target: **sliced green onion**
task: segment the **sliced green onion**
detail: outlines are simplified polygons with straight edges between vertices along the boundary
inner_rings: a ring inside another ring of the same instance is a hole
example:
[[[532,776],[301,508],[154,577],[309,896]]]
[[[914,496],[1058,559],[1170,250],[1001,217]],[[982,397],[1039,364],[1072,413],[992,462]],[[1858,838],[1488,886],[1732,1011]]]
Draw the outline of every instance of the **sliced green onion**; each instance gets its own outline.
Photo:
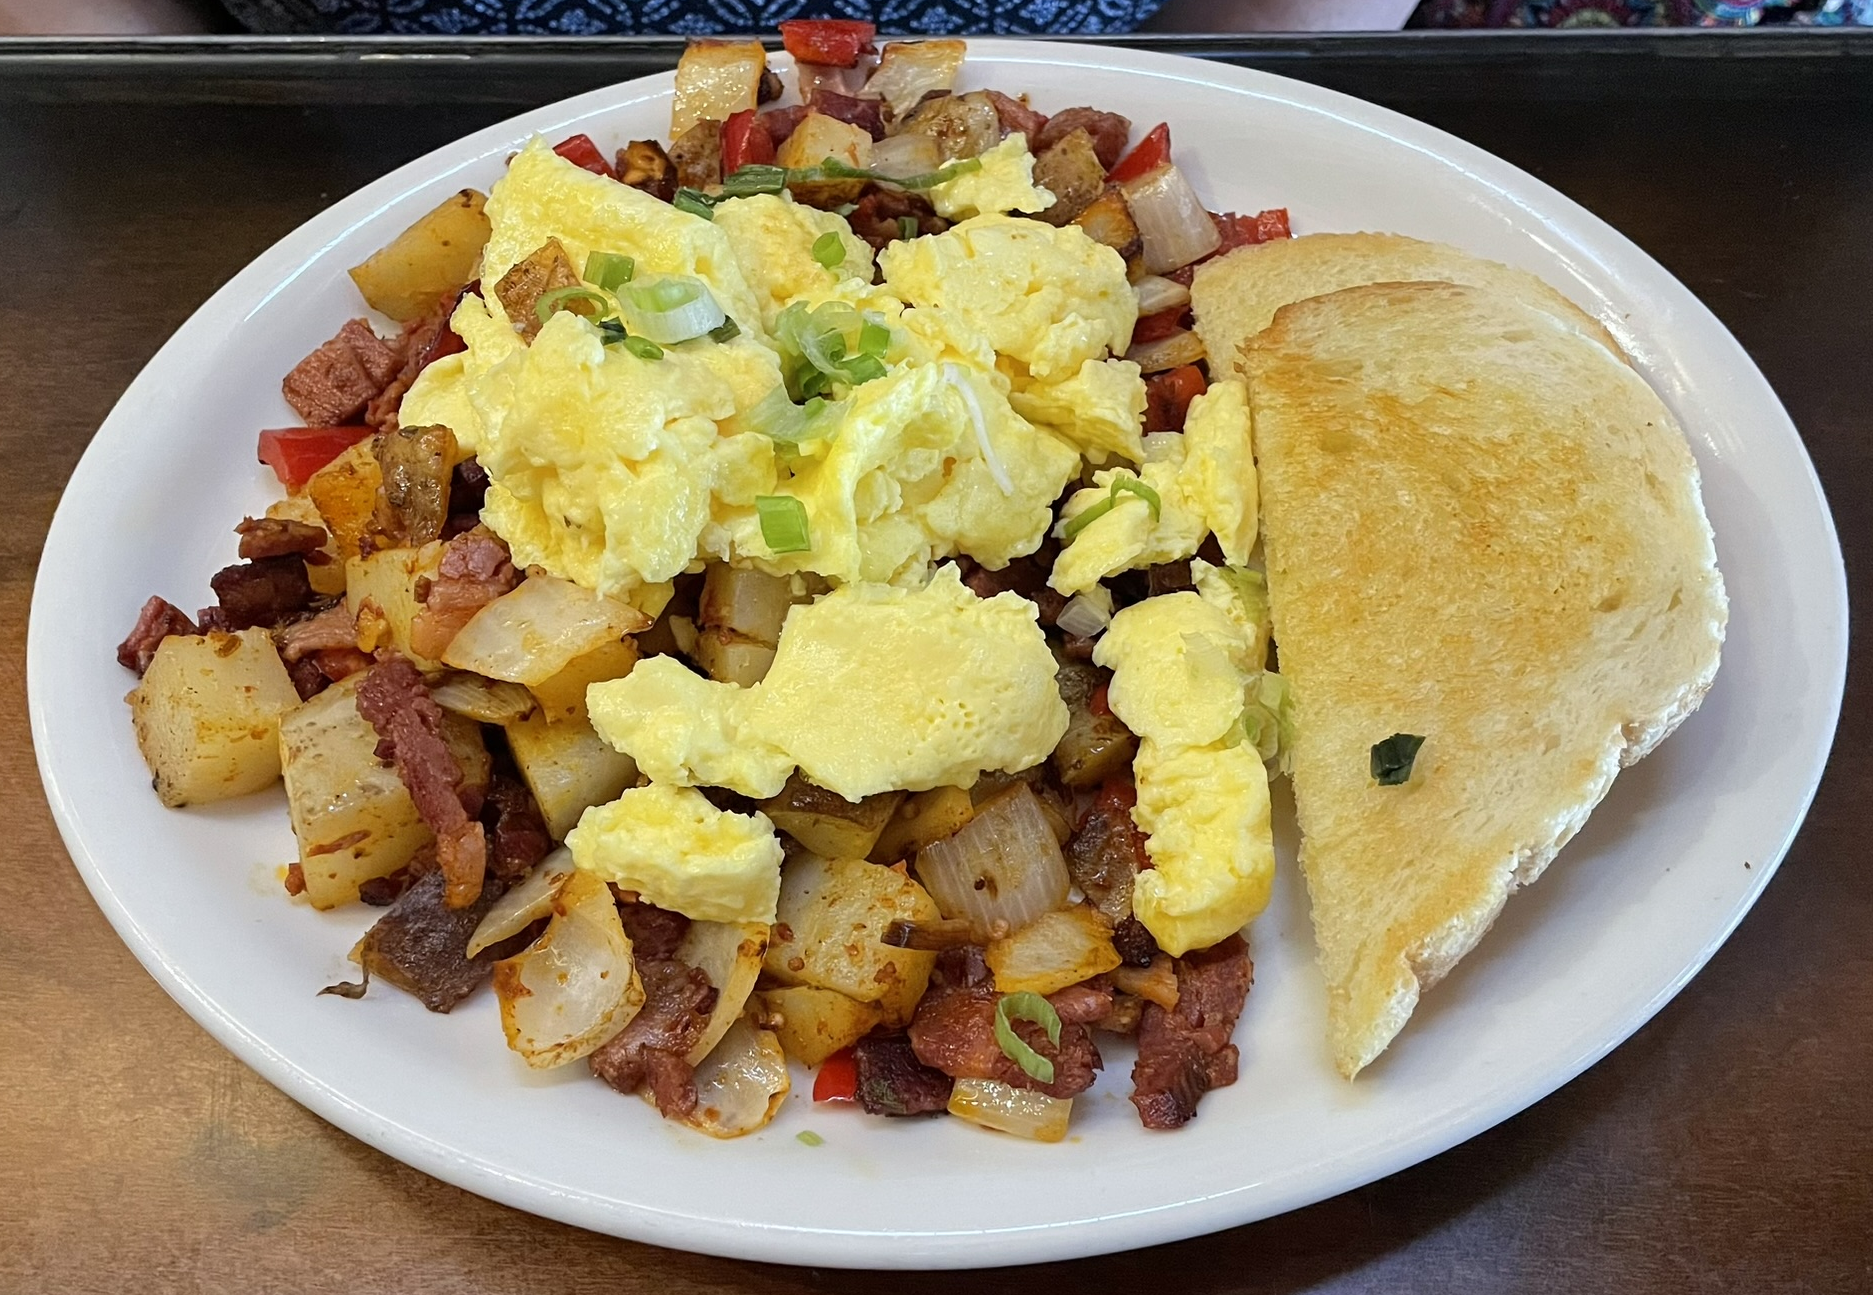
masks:
[[[1042,1083],[1051,1083],[1055,1076],[1054,1063],[1026,1043],[1013,1028],[1013,1020],[1025,1020],[1041,1025],[1051,1044],[1058,1045],[1061,1034],[1061,1021],[1054,1007],[1041,995],[1030,992],[1004,995],[997,1003],[994,1026],[996,1041],[1005,1055],[1017,1064],[1026,1075]]]
[[[670,345],[704,335],[721,326],[726,320],[726,314],[702,280],[687,276],[667,275],[646,277],[624,286],[619,297],[630,331],[663,345]]]
[[[634,258],[622,254],[593,252],[588,254],[582,278],[602,290],[615,293],[621,286],[631,280],[635,271]]]
[[[624,337],[622,343],[629,352],[640,359],[648,361],[660,360],[663,356],[663,349],[650,338],[634,335]]]
[[[829,410],[838,408],[822,398],[809,399],[804,405],[797,405],[789,399],[785,385],[778,385],[737,419],[741,427],[767,436],[781,446],[794,447],[802,441],[821,435],[829,435],[834,428],[824,428],[819,425]]]
[[[755,502],[763,540],[774,554],[808,551],[811,547],[807,513],[803,503],[797,498],[790,496],[757,496]]]
[[[823,1145],[824,1141],[822,1136],[811,1130],[802,1130],[796,1136],[796,1140],[809,1147],[817,1147]]]
[[[699,281],[683,276],[661,276],[633,284],[622,297],[637,309],[650,313],[663,313],[679,308],[696,300],[708,290]]]
[[[765,193],[779,193],[785,188],[789,174],[786,168],[768,164],[748,164],[739,168],[724,179],[722,186],[722,198],[754,196]],[[719,202],[721,198],[713,200]]]
[[[1383,786],[1401,785],[1410,779],[1418,752],[1427,738],[1419,735],[1396,733],[1372,746],[1370,752],[1370,774],[1377,784]]]
[[[1116,498],[1109,495],[1104,499],[1100,500],[1078,513],[1066,523],[1062,537],[1069,542],[1088,526],[1111,511],[1116,505]]]
[[[553,314],[561,310],[569,310],[582,315],[586,312],[575,311],[572,303],[579,302],[591,303],[598,312],[605,313],[610,311],[610,303],[600,292],[581,286],[568,286],[551,290],[541,295],[536,302],[535,312],[540,324],[546,324]]]
[[[842,264],[846,258],[846,250],[843,240],[836,231],[827,231],[815,240],[811,248],[811,254],[818,263],[829,270],[834,270]]]
[[[861,325],[858,351],[864,355],[882,358],[887,352],[892,338],[891,330],[887,325],[868,320]]]
[[[612,318],[599,321],[596,325],[600,334],[602,343],[608,346],[625,342],[628,337],[627,331],[621,322]]]
[[[903,189],[927,189],[981,169],[983,164],[979,158],[960,159],[935,171],[906,177],[890,176],[872,169],[856,167],[829,156],[819,166],[788,170],[788,182],[830,179],[870,180]]]
[[[875,355],[859,354],[844,360],[841,366],[842,372],[854,386],[886,376],[887,371],[884,362]]]
[[[732,340],[741,334],[739,326],[733,318],[729,317],[718,327],[708,332],[711,339],[719,343],[725,343]]]
[[[919,224],[916,218],[908,215],[898,217],[899,238],[908,241],[915,238],[919,235]]]
[[[698,190],[685,187],[677,191],[672,200],[672,205],[678,210],[713,222],[713,201],[705,194]]]
[[[1112,496],[1115,501],[1121,490],[1134,494],[1145,500],[1150,508],[1154,522],[1161,519],[1161,499],[1157,490],[1137,478],[1125,475],[1119,475],[1114,478],[1111,484]]]

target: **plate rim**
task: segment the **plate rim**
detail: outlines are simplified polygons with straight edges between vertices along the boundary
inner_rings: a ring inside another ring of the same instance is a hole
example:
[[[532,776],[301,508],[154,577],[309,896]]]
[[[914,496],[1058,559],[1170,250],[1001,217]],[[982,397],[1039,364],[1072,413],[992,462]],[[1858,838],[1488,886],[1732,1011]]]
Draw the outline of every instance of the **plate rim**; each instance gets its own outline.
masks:
[[[1825,735],[1811,754],[1805,789],[1770,860],[1758,861],[1752,880],[1694,958],[1597,1044],[1495,1104],[1479,1106],[1462,1119],[1406,1130],[1375,1157],[1345,1160],[1325,1172],[1057,1224],[924,1232],[792,1225],[700,1216],[638,1203],[592,1200],[500,1166],[375,1112],[288,1061],[272,1044],[229,1014],[160,949],[99,867],[49,755],[54,727],[39,680],[56,646],[45,638],[42,601],[54,597],[40,578],[63,533],[78,525],[69,506],[104,460],[95,436],[68,479],[43,545],[28,616],[26,689],[35,757],[48,803],[70,858],[112,927],[165,992],[228,1051],[313,1113],[392,1157],[463,1189],[524,1211],[612,1235],[723,1257],[847,1267],[973,1267],[1094,1255],[1177,1240],[1245,1224],[1324,1200],[1431,1158],[1528,1108],[1576,1078],[1658,1013],[1724,944],[1770,882],[1806,817],[1826,770],[1844,697],[1849,638],[1847,575],[1834,518],[1807,447],[1752,357],[1700,299],[1626,235],[1538,178],[1444,130],[1366,100],[1272,73],[1167,53],[1073,42],[970,38],[971,63],[1068,66],[1201,84],[1310,110],[1461,167],[1530,218],[1556,217],[1650,266],[1729,340],[1745,383],[1761,386],[1788,422],[1830,553],[1829,609],[1839,613],[1829,648]],[[191,313],[146,363],[100,423],[99,437],[159,382],[154,375],[212,319],[250,297],[256,310],[324,254],[313,249],[295,272],[255,291],[259,268],[273,253],[342,206],[357,212],[325,242],[327,248],[415,187],[428,187],[533,133],[549,134],[594,113],[667,93],[673,73],[665,72],[610,85],[514,115],[433,149],[342,197],[261,252]],[[440,164],[440,170],[417,183],[410,173]]]

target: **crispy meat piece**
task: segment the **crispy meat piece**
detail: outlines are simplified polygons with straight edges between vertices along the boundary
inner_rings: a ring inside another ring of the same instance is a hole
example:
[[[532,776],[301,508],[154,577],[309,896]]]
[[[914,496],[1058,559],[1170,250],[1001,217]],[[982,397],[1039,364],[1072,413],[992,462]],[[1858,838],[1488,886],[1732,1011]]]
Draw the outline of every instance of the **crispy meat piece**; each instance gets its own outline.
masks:
[[[949,222],[938,216],[927,200],[917,194],[873,185],[867,189],[848,218],[848,222],[854,233],[869,243],[875,251],[882,251],[886,245],[903,237],[902,218],[909,217],[915,220],[917,235],[941,233],[949,227]]]
[[[661,1113],[667,1118],[681,1118],[693,1112],[697,1103],[693,1070],[684,1058],[701,1038],[718,995],[703,972],[673,960],[639,960],[638,964],[646,995],[644,1006],[625,1028],[591,1055],[588,1062],[594,1074],[620,1092],[631,1093],[648,1083]]]
[[[422,427],[402,427],[373,437],[372,448],[382,475],[375,502],[374,524],[386,547],[418,547],[439,538],[448,515],[453,460],[457,452],[454,435],[446,426],[434,425]]]
[[[309,657],[300,660],[286,663],[287,673],[301,701],[308,700],[322,691],[332,682],[321,668],[316,658]]]
[[[1156,597],[1163,594],[1194,589],[1188,561],[1150,565],[1147,570],[1149,597]]]
[[[964,577],[964,583],[980,597],[987,598],[1006,591],[1012,591],[1033,602],[1038,607],[1040,625],[1052,628],[1068,599],[1046,584],[1056,547],[1048,540],[1038,553],[1014,559],[998,571],[977,566]]]
[[[909,1028],[909,1038],[919,1060],[954,1078],[992,1079],[1016,1087],[1035,1089],[1053,1097],[1070,1098],[1090,1087],[1103,1063],[1094,1041],[1084,1025],[1063,1021],[1059,1044],[1051,1044],[1039,1024],[1016,1020],[1014,1029],[1037,1053],[1054,1061],[1055,1078],[1045,1085],[1028,1076],[1001,1048],[995,1037],[994,1022],[999,995],[989,988],[927,991]]]
[[[1144,837],[1131,818],[1131,804],[1135,802],[1135,792],[1128,797],[1129,784],[1108,783],[1084,814],[1064,848],[1069,876],[1098,910],[1117,925],[1131,917],[1132,890],[1136,874],[1149,860],[1144,850]]]
[[[288,519],[247,517],[235,529],[240,538],[238,557],[247,560],[294,555],[303,557],[320,550],[329,538],[328,531],[317,525]]]
[[[398,347],[378,337],[364,318],[349,320],[334,337],[302,360],[282,381],[282,394],[309,426],[337,426],[351,422],[394,377],[403,363]]]
[[[442,873],[433,871],[417,878],[402,891],[365,937],[358,954],[365,971],[415,995],[431,1011],[446,1013],[490,977],[493,963],[522,947],[516,941],[532,937],[529,932],[482,951],[471,960],[465,956],[468,940],[503,889],[499,881],[491,882],[469,906],[455,906],[447,902],[448,881]]]
[[[1022,99],[1017,99],[990,88],[985,92],[995,108],[1005,135],[1019,133],[1025,135],[1031,152],[1039,152],[1038,141],[1043,134],[1049,119],[1046,115],[1034,110]]]
[[[283,660],[289,665],[320,651],[356,647],[356,622],[345,603],[338,602],[316,614],[288,623],[275,631],[274,638]]]
[[[654,140],[636,140],[616,153],[615,169],[621,182],[667,202],[673,198],[676,189],[675,168],[661,144]]]
[[[427,313],[405,323],[396,345],[402,357],[401,367],[385,387],[367,403],[364,422],[382,431],[395,431],[398,426],[398,410],[402,399],[423,369],[437,360],[465,349],[465,343],[452,329],[450,319],[464,292],[460,289],[444,295]]]
[[[811,110],[802,104],[761,112],[756,119],[757,123],[765,127],[776,149],[787,140]]]
[[[1131,122],[1123,116],[1086,107],[1072,107],[1055,114],[1046,123],[1038,137],[1030,136],[1030,148],[1037,154],[1059,142],[1076,130],[1084,129],[1088,132],[1099,162],[1107,172],[1120,160],[1129,137]]]
[[[238,630],[258,626],[275,627],[293,619],[313,605],[315,597],[307,576],[303,559],[296,555],[260,559],[224,568],[211,578],[211,585],[219,600],[220,628]]]
[[[985,950],[978,946],[966,946],[940,952],[936,960],[931,983],[932,989],[972,989],[992,986],[993,976],[986,963]]]
[[[447,880],[446,900],[452,909],[473,906],[482,890],[486,868],[486,842],[482,824],[471,817],[481,809],[483,790],[465,786],[463,771],[441,736],[443,714],[415,667],[399,656],[375,664],[357,688],[358,711],[379,735],[377,755],[394,763],[423,820],[436,834],[439,868]]]
[[[488,870],[505,881],[513,881],[528,871],[552,849],[552,842],[543,818],[530,791],[516,776],[498,770],[493,775],[482,804],[481,817],[488,841]]]
[[[336,647],[323,649],[313,654],[311,658],[328,680],[336,682],[369,668],[375,663],[375,659],[353,647]]]
[[[632,940],[634,957],[640,960],[659,961],[673,959],[690,925],[690,919],[685,915],[638,900],[628,900],[619,902],[620,916],[627,935]]]
[[[1188,954],[1177,962],[1178,1006],[1169,1012],[1154,1002],[1145,1004],[1138,1029],[1138,1057],[1133,1069],[1134,1090],[1131,1099],[1147,1129],[1175,1129],[1190,1121],[1204,1092],[1236,1082],[1239,1052],[1230,1040],[1252,983],[1253,967],[1241,937],[1233,936],[1210,949]]]
[[[1055,203],[1039,214],[1037,218],[1056,226],[1062,226],[1076,219],[1100,197],[1105,187],[1105,171],[1095,153],[1092,137],[1083,130],[1075,130],[1049,147],[1036,158],[1033,171],[1034,183],[1054,194]]]
[[[671,144],[669,155],[675,167],[677,186],[707,190],[720,185],[722,180],[722,122],[705,119],[697,122]]]
[[[1067,987],[1046,997],[1064,1023],[1092,1025],[1107,1016],[1112,1009],[1114,997],[1113,987],[1102,977],[1097,978]]]
[[[901,1034],[861,1038],[852,1049],[857,1072],[857,1099],[867,1114],[900,1117],[945,1113],[954,1083],[951,1077],[921,1062],[908,1038]]]
[[[481,608],[519,585],[520,575],[511,562],[506,545],[488,529],[479,527],[450,539],[444,547],[437,575],[428,587],[427,596],[411,623],[411,648],[421,656],[438,659],[459,631]]]
[[[196,626],[185,613],[158,596],[152,596],[143,604],[133,629],[117,649],[117,659],[120,665],[133,670],[140,676],[145,673],[162,639],[170,635],[193,635],[198,632]]]
[[[885,107],[883,100],[858,98],[822,87],[813,90],[810,110],[868,131],[875,142],[886,136]]]
[[[1154,936],[1135,915],[1128,913],[1115,927],[1113,938],[1115,948],[1126,965],[1141,968],[1149,967],[1161,953]]]

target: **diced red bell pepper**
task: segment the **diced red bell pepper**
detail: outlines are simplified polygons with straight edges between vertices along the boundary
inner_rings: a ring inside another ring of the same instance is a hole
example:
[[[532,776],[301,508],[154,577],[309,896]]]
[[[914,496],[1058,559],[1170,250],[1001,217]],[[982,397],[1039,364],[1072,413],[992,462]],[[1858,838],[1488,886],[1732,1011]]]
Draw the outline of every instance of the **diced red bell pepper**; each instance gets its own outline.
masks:
[[[553,151],[566,160],[581,168],[596,174],[615,179],[617,175],[589,135],[581,133],[568,138],[555,146]]]
[[[329,427],[297,427],[261,431],[258,443],[258,460],[272,468],[283,485],[290,490],[299,490],[312,475],[354,444],[373,434],[370,426],[333,426]]]
[[[847,1048],[826,1057],[815,1076],[813,1091],[813,1102],[856,1100],[858,1077],[855,1057],[852,1048]]]
[[[1169,161],[1171,145],[1168,124],[1161,123],[1156,126],[1107,173],[1107,180],[1112,183],[1123,183],[1144,176]]]
[[[1218,256],[1238,247],[1291,237],[1286,209],[1270,209],[1251,216],[1244,216],[1231,213],[1211,213],[1222,239],[1222,244],[1210,255]]]
[[[1146,379],[1147,402],[1144,423],[1145,432],[1179,431],[1183,429],[1188,407],[1192,399],[1207,390],[1207,383],[1201,370],[1194,365],[1186,365]]]
[[[785,51],[800,62],[844,68],[855,67],[860,54],[872,52],[876,28],[872,22],[834,19],[795,19],[778,23]]]
[[[1109,699],[1109,683],[1102,682],[1095,690],[1088,701],[1088,710],[1092,715],[1104,717],[1112,715]]]
[[[1132,336],[1133,345],[1157,341],[1169,336],[1184,326],[1190,309],[1188,305],[1180,305],[1149,315],[1140,317],[1136,322]]]
[[[1128,777],[1114,776],[1106,779],[1101,785],[1097,800],[1098,806],[1104,810],[1129,812],[1138,803],[1135,783]]]
[[[776,153],[774,142],[765,124],[758,121],[756,109],[748,109],[731,114],[724,124],[722,136],[722,169],[724,175],[732,174],[745,165],[773,163]]]

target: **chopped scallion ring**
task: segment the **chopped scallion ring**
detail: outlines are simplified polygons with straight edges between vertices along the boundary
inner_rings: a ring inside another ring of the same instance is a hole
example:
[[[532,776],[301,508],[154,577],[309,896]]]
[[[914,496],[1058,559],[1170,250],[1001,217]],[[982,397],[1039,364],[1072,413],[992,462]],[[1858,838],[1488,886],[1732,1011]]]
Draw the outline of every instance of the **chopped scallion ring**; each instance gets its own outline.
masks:
[[[790,496],[757,496],[755,502],[763,540],[774,554],[808,551],[811,547],[807,512],[803,503],[797,498]]]
[[[1066,524],[1062,537],[1069,542],[1088,526],[1111,511],[1116,505],[1116,498],[1109,495],[1104,499],[1100,500],[1073,516]]]
[[[712,221],[714,201],[707,195],[698,190],[686,187],[678,190],[672,200],[672,205],[678,210]]]
[[[729,317],[718,327],[708,332],[711,339],[719,343],[725,343],[740,335],[739,326],[733,318]]]
[[[634,257],[613,253],[593,252],[588,254],[582,278],[598,287],[602,291],[614,293],[634,276],[635,268]]]
[[[1013,1020],[1026,1020],[1041,1026],[1051,1044],[1058,1046],[1061,1035],[1061,1021],[1054,1007],[1041,995],[1030,992],[1004,995],[997,1003],[994,1028],[996,1040],[1004,1054],[1028,1076],[1042,1083],[1051,1083],[1055,1076],[1054,1063],[1031,1047],[1013,1028]]]
[[[809,1147],[817,1147],[823,1145],[825,1139],[813,1130],[803,1130],[796,1134],[797,1141]]]
[[[908,215],[898,217],[899,238],[908,241],[915,238],[919,235],[919,223],[915,217]]]
[[[1161,519],[1161,499],[1159,493],[1152,487],[1135,477],[1121,475],[1114,478],[1111,485],[1113,499],[1116,501],[1118,493],[1122,490],[1136,495],[1145,500],[1150,508],[1154,522]]]
[[[626,321],[632,332],[663,345],[670,345],[702,336],[720,327],[728,317],[705,283],[691,276],[659,275],[642,278],[623,286],[619,295]]]
[[[1372,746],[1370,752],[1370,774],[1379,786],[1403,785],[1411,778],[1417,755],[1426,738],[1420,735],[1396,733]]]
[[[658,344],[646,337],[631,335],[623,338],[622,343],[628,352],[642,360],[653,361],[663,359],[663,350]]]
[[[891,341],[891,330],[887,325],[869,320],[861,325],[858,350],[861,354],[882,359],[887,352]]]
[[[545,324],[555,312],[566,310],[586,316],[588,312],[575,309],[575,303],[585,303],[591,305],[595,314],[608,313],[612,306],[603,294],[583,286],[568,286],[551,290],[542,294],[536,301],[535,312],[540,323]]]
[[[835,231],[827,231],[816,239],[812,245],[811,254],[818,263],[829,270],[835,270],[846,260],[846,249],[841,236]]]

